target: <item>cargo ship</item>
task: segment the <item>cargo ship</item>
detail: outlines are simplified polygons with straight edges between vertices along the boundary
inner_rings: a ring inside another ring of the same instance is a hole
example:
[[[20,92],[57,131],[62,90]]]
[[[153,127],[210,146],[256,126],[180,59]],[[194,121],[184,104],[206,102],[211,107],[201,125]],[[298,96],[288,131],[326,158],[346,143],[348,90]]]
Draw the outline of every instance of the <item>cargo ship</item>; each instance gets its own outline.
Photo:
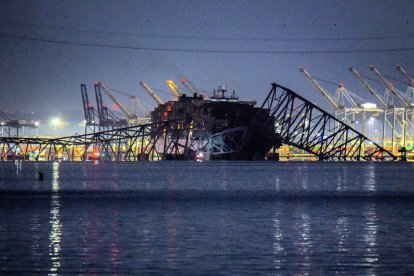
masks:
[[[271,148],[280,144],[280,139],[274,130],[274,120],[269,116],[269,111],[255,106],[257,102],[251,101],[243,101],[239,100],[234,91],[230,96],[226,96],[227,88],[220,85],[218,89],[213,91],[213,95],[207,99],[206,95],[202,95],[195,93],[191,95],[182,94],[177,100],[173,100],[157,106],[151,113],[151,122],[170,121],[180,121],[191,122],[194,126],[194,136],[198,136],[198,139],[208,141],[198,151],[202,152],[202,156],[211,160],[264,160],[266,155]]]

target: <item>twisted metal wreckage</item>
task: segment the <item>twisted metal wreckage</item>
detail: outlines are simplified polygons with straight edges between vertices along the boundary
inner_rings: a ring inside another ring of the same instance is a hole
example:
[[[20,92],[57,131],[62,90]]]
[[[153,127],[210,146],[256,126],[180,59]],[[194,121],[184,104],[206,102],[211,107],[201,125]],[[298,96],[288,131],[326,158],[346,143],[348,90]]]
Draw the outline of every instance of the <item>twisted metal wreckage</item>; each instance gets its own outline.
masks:
[[[230,129],[217,133],[211,133],[198,123],[191,120],[153,122],[146,124],[110,129],[66,137],[56,138],[21,137],[0,137],[0,160],[5,161],[19,158],[25,160],[37,160],[41,159],[49,161],[63,158],[70,161],[79,160],[86,160],[94,157],[94,154],[99,155],[99,160],[112,161],[167,160],[172,159],[193,160],[198,152],[202,152],[211,159],[222,159],[221,157],[231,154],[232,159],[244,160],[257,159],[264,159],[266,154],[272,147],[276,149],[284,144],[293,146],[315,155],[321,160],[341,160],[348,161],[371,160],[397,160],[394,155],[354,129],[291,90],[273,82],[272,88],[259,110],[249,125]],[[251,147],[255,143],[260,143],[258,147]]]

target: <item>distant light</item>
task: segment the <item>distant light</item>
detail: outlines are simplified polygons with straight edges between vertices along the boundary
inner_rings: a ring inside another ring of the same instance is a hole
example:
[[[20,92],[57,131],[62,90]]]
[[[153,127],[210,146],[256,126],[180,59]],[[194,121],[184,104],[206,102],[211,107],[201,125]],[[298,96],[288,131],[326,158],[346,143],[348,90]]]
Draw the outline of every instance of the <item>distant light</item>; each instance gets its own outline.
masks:
[[[52,120],[52,124],[55,126],[57,126],[61,124],[61,120],[58,118],[53,118]]]
[[[373,108],[377,108],[377,105],[374,103],[365,103],[361,105],[362,107],[368,109]]]
[[[37,121],[35,121],[34,124],[35,127],[38,127],[39,126],[39,122]]]

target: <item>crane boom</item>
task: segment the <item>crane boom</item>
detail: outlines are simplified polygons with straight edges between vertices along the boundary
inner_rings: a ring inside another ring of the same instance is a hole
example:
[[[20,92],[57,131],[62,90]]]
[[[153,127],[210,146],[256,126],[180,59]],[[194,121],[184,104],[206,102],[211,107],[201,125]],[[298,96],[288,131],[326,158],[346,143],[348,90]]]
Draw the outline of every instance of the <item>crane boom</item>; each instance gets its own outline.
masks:
[[[339,105],[345,106],[345,99],[355,108],[360,107],[361,105],[364,101],[362,98],[355,94],[350,91],[346,88],[345,87],[343,83],[340,83],[337,88],[336,93],[337,97],[336,98],[338,102]]]
[[[164,105],[164,101],[153,91],[153,89],[144,82],[142,81],[140,81],[140,85],[143,86],[143,87],[153,98],[157,103],[162,105],[163,103]]]
[[[302,72],[312,83],[322,94],[322,95],[326,97],[330,103],[334,106],[335,109],[339,109],[340,108],[337,102],[325,89],[321,87],[317,81],[310,75],[304,67],[300,67],[300,72]]]
[[[88,112],[88,108],[89,102],[87,94],[86,86],[85,84],[81,84],[80,87],[81,87],[81,91],[83,107],[85,120],[88,122],[89,120]]]
[[[377,100],[385,109],[386,107],[387,109],[388,105],[375,89],[370,86],[367,82],[352,66],[348,67],[349,71],[355,75],[362,83],[365,87]]]
[[[0,119],[2,119],[6,122],[11,120],[10,119],[5,113],[0,110]]]
[[[136,119],[136,115],[132,114],[123,104],[119,102],[110,89],[104,85],[103,85],[100,81],[96,83],[102,88],[115,104],[117,104],[121,110],[126,116],[129,119]]]
[[[88,98],[87,89],[85,84],[81,84],[81,90],[83,105],[84,112],[86,123],[89,124],[94,123],[95,119],[95,112],[96,112],[92,105],[90,103]]]
[[[194,95],[196,92],[195,88],[192,86],[186,78],[182,78],[181,83]]]
[[[410,107],[410,103],[409,105],[405,100],[395,89],[393,85],[385,79],[374,65],[371,65],[370,68],[375,74],[385,85],[400,101],[406,107]]]
[[[410,87],[411,86],[414,86],[414,79],[399,65],[396,66],[397,71],[398,71],[404,75],[409,82]]]
[[[175,96],[179,97],[180,95],[181,94],[182,94],[180,90],[176,84],[171,80],[167,80],[166,82],[169,87],[173,92]]]

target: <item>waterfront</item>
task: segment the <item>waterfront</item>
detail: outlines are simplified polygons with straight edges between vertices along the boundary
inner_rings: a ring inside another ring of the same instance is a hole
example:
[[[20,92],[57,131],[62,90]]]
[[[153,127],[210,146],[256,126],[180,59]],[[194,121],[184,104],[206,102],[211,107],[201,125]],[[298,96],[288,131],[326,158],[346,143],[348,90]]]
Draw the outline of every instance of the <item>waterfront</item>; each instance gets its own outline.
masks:
[[[414,184],[414,163],[403,163],[279,162],[151,162],[123,163],[61,162],[18,163],[8,162],[0,164],[1,213],[0,244],[0,272],[26,274],[33,272],[56,274],[135,274],[155,272],[213,274],[271,273],[292,274],[297,273],[324,274],[343,273],[369,274],[414,273]],[[37,181],[37,171],[44,172],[44,181]]]

